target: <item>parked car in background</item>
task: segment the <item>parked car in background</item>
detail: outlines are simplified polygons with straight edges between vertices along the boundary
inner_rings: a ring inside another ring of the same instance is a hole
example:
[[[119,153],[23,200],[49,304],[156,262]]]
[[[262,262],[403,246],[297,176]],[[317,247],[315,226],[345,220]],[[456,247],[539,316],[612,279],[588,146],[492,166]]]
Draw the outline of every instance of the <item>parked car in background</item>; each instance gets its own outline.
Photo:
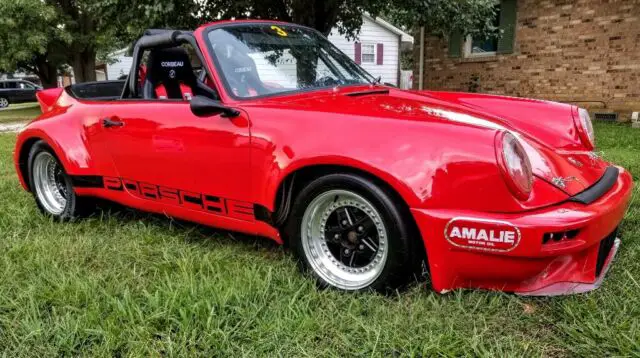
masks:
[[[9,104],[15,103],[36,102],[36,92],[43,88],[31,82],[23,80],[4,80],[0,82],[0,108],[5,108],[9,106]]]

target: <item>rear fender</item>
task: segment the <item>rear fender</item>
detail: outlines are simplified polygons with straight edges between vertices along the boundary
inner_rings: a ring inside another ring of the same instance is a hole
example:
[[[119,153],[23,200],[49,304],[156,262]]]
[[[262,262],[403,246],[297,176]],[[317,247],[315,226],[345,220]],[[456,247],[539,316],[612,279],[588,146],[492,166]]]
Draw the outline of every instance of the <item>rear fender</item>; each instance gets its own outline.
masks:
[[[69,175],[97,175],[100,170],[91,153],[90,145],[87,140],[87,132],[97,125],[101,109],[95,106],[83,105],[63,93],[54,105],[45,113],[25,127],[18,135],[14,155],[14,162],[22,185],[26,190],[30,189],[28,185],[27,170],[28,155],[32,145],[40,139],[49,145]],[[60,102],[76,102],[62,106]]]

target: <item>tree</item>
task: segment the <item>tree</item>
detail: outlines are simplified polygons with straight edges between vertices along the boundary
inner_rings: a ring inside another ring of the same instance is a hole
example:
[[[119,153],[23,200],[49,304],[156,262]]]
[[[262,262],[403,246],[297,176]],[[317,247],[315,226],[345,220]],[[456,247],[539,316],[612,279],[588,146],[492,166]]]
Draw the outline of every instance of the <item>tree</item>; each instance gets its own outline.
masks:
[[[440,35],[447,35],[455,32],[465,35],[471,34],[478,37],[487,38],[495,36],[497,30],[493,23],[498,0],[402,0],[394,3],[395,6],[389,8],[388,15],[396,22],[402,24],[409,28],[416,30],[420,27],[425,27],[425,31],[429,34]]]
[[[353,38],[358,34],[363,22],[362,16],[365,12],[375,16],[382,14],[408,29],[414,29],[425,25],[429,31],[444,34],[455,31],[488,34],[496,30],[491,22],[496,0],[308,0],[137,0],[133,6],[130,0],[103,0],[95,2],[95,12],[101,14],[100,19],[118,19],[122,25],[120,32],[114,35],[122,41],[132,41],[147,28],[176,28],[192,29],[204,23],[221,19],[241,19],[246,18],[278,20],[300,24],[314,28],[326,35],[336,27],[340,33]]]
[[[38,75],[44,88],[55,87],[57,83],[57,72],[66,62],[66,56],[62,53],[71,39],[69,34],[58,24],[56,11],[39,0],[14,0],[0,2],[0,71],[9,72],[20,70],[28,71]]]
[[[487,35],[493,33],[495,29],[491,21],[495,10],[496,0],[331,0],[278,0],[274,1],[252,0],[212,0],[205,2],[201,11],[213,18],[212,13],[221,18],[257,18],[282,20],[312,27],[327,35],[336,27],[340,33],[352,37],[357,35],[362,25],[362,15],[366,12],[373,16],[383,14],[408,29],[424,26],[431,32],[445,34],[455,31]]]
[[[327,35],[334,28],[351,38],[356,37],[363,22],[362,15],[366,12],[374,16],[383,13],[410,29],[424,26],[433,33],[449,33],[453,31],[486,34],[494,31],[491,22],[494,0],[271,0],[77,0],[10,0],[0,2],[0,65],[5,71],[20,67],[28,69],[39,75],[44,83],[51,84],[56,70],[64,63],[72,66],[77,82],[95,80],[96,54],[105,53],[130,43],[147,28],[165,28],[192,29],[205,22],[231,18],[252,18],[282,20],[312,27]]]

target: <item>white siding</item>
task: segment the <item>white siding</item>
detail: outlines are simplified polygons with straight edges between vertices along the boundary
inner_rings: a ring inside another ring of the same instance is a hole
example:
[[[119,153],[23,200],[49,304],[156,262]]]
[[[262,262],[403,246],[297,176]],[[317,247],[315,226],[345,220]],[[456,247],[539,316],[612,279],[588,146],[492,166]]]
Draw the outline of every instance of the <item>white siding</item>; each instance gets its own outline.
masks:
[[[386,82],[398,85],[399,38],[399,35],[394,33],[365,17],[363,17],[364,22],[357,41],[366,44],[383,44],[383,65],[371,64],[361,64],[362,67],[375,77],[382,76],[382,82]],[[345,36],[340,35],[337,30],[334,29],[328,38],[330,41],[351,58],[355,60],[355,41],[348,41]]]
[[[107,80],[117,80],[120,76],[124,75],[128,75],[133,61],[132,57],[125,56],[123,53],[120,53],[115,56],[115,62],[107,65]]]

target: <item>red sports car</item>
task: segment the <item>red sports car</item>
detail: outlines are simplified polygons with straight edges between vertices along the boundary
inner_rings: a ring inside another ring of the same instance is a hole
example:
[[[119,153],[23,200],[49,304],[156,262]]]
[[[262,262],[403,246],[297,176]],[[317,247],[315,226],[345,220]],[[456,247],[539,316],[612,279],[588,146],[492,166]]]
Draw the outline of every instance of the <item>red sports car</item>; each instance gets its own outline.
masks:
[[[571,105],[534,100],[474,94],[400,90],[380,83],[315,30],[291,24],[269,21],[230,21],[207,24],[194,31],[148,30],[134,48],[132,67],[126,82],[81,84],[38,93],[43,114],[19,134],[15,152],[15,165],[24,188],[32,193],[41,211],[58,219],[72,219],[86,212],[96,198],[228,230],[263,236],[290,246],[307,272],[322,286],[351,291],[369,289],[386,290],[406,283],[416,272],[428,271],[433,288],[439,292],[468,287],[501,290],[529,295],[553,295],[588,291],[599,286],[618,248],[617,230],[631,198],[632,178],[626,170],[606,162],[594,153],[594,134],[588,112]]]

